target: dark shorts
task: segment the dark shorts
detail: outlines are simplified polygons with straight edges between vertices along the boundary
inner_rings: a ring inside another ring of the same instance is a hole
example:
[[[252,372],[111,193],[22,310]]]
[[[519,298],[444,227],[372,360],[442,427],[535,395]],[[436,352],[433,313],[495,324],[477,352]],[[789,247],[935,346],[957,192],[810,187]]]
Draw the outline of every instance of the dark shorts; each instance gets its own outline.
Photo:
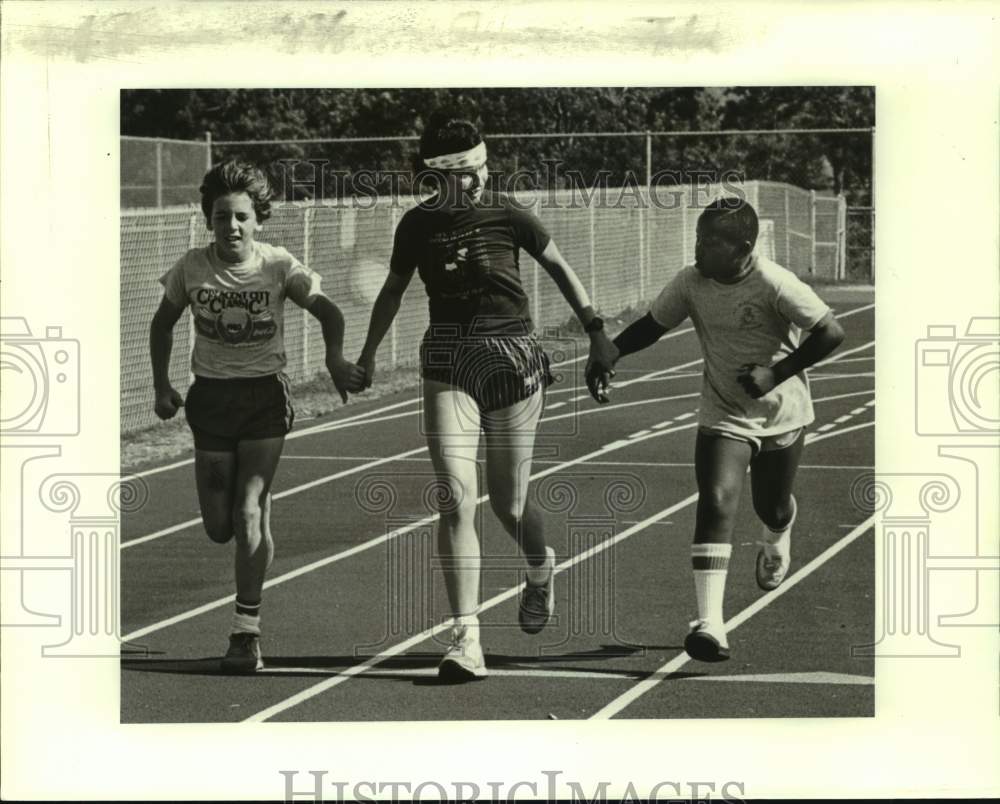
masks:
[[[424,379],[452,385],[468,393],[484,413],[500,410],[528,398],[554,381],[550,369],[549,359],[534,335],[502,336],[465,336],[445,337],[428,333],[422,341],[420,350],[421,370]]]
[[[186,417],[193,434],[196,449],[214,451],[235,451],[239,441],[283,437],[292,429],[294,416],[288,378],[282,373],[258,377],[217,379],[198,376],[188,391],[184,407]]]

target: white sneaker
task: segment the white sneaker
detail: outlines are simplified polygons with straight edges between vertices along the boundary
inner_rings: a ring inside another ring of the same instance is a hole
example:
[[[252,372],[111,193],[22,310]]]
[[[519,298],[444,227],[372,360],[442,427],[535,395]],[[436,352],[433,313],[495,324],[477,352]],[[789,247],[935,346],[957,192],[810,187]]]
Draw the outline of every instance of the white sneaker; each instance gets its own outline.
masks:
[[[791,529],[797,515],[797,502],[792,496],[793,510],[793,515],[779,542],[773,543],[775,533],[765,525],[762,526],[761,548],[757,554],[755,570],[756,581],[761,590],[770,591],[776,589],[783,581],[787,575],[790,565],[790,547]]]
[[[698,619],[690,623],[691,630],[685,639],[684,644],[685,651],[694,659],[706,662],[716,662],[728,660],[730,655],[726,632],[724,626],[720,623],[713,623],[706,620]]]
[[[467,626],[457,626],[452,629],[450,645],[438,667],[438,674],[439,678],[451,681],[466,681],[487,676],[487,670],[482,649],[478,641],[469,636]]]

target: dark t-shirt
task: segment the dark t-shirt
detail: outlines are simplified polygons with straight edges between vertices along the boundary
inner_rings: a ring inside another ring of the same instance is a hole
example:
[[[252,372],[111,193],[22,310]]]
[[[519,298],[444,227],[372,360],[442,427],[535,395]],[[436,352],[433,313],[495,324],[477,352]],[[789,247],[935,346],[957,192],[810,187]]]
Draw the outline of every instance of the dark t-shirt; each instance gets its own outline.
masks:
[[[506,197],[484,192],[478,203],[452,210],[435,209],[433,198],[405,213],[396,230],[390,269],[397,274],[407,275],[417,268],[427,291],[431,326],[454,325],[460,334],[525,334],[532,331],[528,299],[522,287],[519,268],[519,249],[523,249],[537,259],[548,245],[550,237],[540,222],[532,215],[520,209]]]

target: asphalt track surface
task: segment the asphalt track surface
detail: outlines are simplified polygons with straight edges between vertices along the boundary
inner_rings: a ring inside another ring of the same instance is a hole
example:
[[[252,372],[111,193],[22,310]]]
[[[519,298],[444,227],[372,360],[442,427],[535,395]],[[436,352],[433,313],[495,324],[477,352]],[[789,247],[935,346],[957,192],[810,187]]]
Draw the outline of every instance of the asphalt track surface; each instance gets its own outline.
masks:
[[[732,659],[710,665],[688,659],[681,644],[696,610],[689,555],[696,499],[692,460],[701,365],[698,343],[688,324],[620,364],[611,405],[594,405],[582,387],[583,355],[550,343],[561,379],[549,389],[536,447],[531,489],[544,512],[547,539],[557,552],[556,617],[539,635],[528,636],[517,627],[517,598],[524,573],[513,544],[483,500],[478,527],[483,548],[482,639],[490,674],[485,680],[456,685],[437,681],[436,665],[445,648],[447,608],[442,576],[433,556],[433,476],[422,433],[416,389],[368,402],[360,395],[332,416],[300,423],[287,443],[273,488],[272,525],[276,546],[262,609],[265,670],[251,676],[226,676],[217,669],[232,619],[232,544],[214,545],[201,529],[191,463],[183,460],[139,471],[150,492],[146,504],[123,518],[121,721],[131,722],[519,720],[605,718],[850,717],[874,715],[873,661],[851,653],[874,638],[874,547],[871,515],[852,502],[851,484],[874,467],[874,306],[871,292],[835,290],[821,293],[842,318],[848,338],[829,361],[809,372],[816,411],[796,485],[800,513],[793,534],[793,571],[780,589],[765,595],[752,579],[759,529],[745,488],[729,572],[725,605]]]

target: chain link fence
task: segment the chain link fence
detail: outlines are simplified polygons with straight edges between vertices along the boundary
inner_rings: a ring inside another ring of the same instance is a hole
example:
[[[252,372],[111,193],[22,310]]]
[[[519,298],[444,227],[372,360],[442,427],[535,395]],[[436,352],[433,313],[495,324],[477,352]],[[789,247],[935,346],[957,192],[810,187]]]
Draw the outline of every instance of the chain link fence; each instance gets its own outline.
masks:
[[[753,181],[723,186],[708,184],[613,188],[600,193],[566,189],[520,191],[513,195],[540,218],[590,294],[596,308],[611,315],[649,301],[680,268],[694,260],[694,225],[700,208],[722,190],[742,192],[759,212],[762,226],[757,249],[810,281],[835,280],[846,277],[847,208],[844,196],[829,196],[784,183]],[[393,234],[400,216],[417,201],[409,195],[276,204],[260,239],[284,247],[321,275],[325,291],[343,311],[346,325],[344,352],[352,360],[362,349],[372,305],[388,270]],[[154,425],[147,327],[163,293],[157,279],[190,248],[206,246],[211,238],[200,209],[191,206],[121,212],[121,424],[123,434]],[[417,345],[428,323],[426,296],[419,282],[413,283],[378,356],[382,368],[417,365]],[[309,380],[324,371],[324,348],[319,324],[304,311],[288,310],[285,320],[287,372],[294,383]],[[568,323],[572,313],[553,282],[526,254],[520,269],[539,331]],[[176,327],[169,376],[182,393],[190,384],[189,363],[194,331],[187,312]]]
[[[734,177],[741,181],[768,181],[788,184],[826,196],[844,195],[847,205],[845,259],[840,281],[867,283],[874,282],[874,219],[872,185],[873,128],[810,129],[723,131],[580,132],[531,134],[491,134],[487,136],[492,185],[509,190],[557,190],[577,188],[674,187]],[[414,161],[418,137],[354,137],[334,139],[214,141],[208,132],[204,142],[122,137],[122,208],[167,206],[194,201],[203,174],[212,163],[239,157],[265,167],[280,197],[288,201],[410,195],[420,192],[414,181],[420,168]]]
[[[210,135],[203,141],[189,141],[128,136],[121,136],[120,141],[120,205],[122,209],[160,207],[190,203],[196,197],[203,177],[212,164],[212,148]]]

